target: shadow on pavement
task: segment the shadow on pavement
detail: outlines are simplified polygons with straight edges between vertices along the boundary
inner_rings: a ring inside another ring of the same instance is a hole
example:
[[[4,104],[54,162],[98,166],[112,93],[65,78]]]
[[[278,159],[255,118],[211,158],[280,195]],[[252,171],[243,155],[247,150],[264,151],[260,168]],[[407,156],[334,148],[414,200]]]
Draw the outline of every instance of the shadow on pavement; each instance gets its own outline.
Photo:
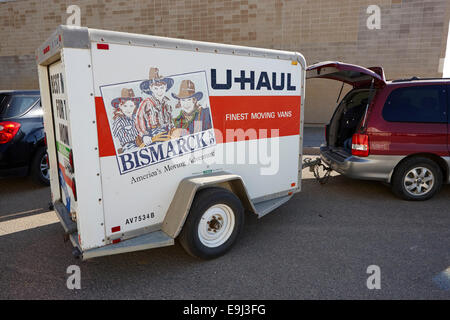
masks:
[[[14,178],[4,178],[0,179],[0,222],[42,213],[48,211],[48,205],[51,200],[50,189],[49,187],[40,186],[32,181],[27,177]]]
[[[270,299],[403,298],[446,298],[448,293],[433,282],[433,277],[448,267],[448,247],[449,235],[448,199],[450,195],[450,186],[446,185],[433,199],[423,202],[412,202],[400,200],[393,195],[388,186],[378,182],[354,180],[338,175],[332,176],[326,185],[319,185],[311,175],[305,174],[301,191],[287,203],[261,219],[247,215],[243,233],[233,249],[224,256],[210,261],[204,261],[188,256],[180,245],[98,258],[83,262],[73,259],[71,242],[63,243],[63,229],[57,222],[0,236],[0,263],[0,299],[247,299],[253,297]],[[27,214],[27,210],[46,211],[50,196],[49,188],[40,188],[27,179],[0,180],[0,220],[13,214]],[[366,288],[366,267],[374,263],[383,267],[383,290],[375,293]],[[70,290],[66,288],[67,268],[71,265],[79,265],[81,269],[81,291]]]

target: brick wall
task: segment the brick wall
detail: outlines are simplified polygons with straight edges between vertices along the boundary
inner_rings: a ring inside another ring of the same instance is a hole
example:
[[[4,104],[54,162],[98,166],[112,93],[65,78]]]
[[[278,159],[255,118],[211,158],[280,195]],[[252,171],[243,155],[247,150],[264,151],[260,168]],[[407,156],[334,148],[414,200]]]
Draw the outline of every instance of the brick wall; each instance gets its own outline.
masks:
[[[450,1],[446,0],[234,0],[156,0],[152,1],[130,0],[93,0],[89,1],[41,0],[17,0],[0,3],[0,89],[21,88],[38,88],[34,51],[53,31],[57,25],[66,23],[66,8],[73,3],[81,7],[81,25],[95,28],[250,46],[298,51],[304,54],[309,64],[324,60],[338,60],[368,66],[383,65],[388,79],[413,76],[440,77],[439,60],[444,58],[450,9]],[[310,80],[307,86],[307,92],[305,122],[310,123],[324,123],[328,120],[335,106],[335,102],[340,85],[328,80]],[[381,30],[367,30],[367,6],[376,4],[381,8]]]

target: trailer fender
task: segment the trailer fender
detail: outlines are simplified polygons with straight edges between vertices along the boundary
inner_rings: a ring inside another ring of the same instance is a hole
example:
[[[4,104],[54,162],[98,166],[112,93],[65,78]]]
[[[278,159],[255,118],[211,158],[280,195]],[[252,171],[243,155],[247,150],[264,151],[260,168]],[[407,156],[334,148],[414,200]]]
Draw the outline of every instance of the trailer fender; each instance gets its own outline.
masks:
[[[203,189],[210,187],[222,187],[234,193],[240,200],[245,209],[256,214],[256,209],[251,201],[244,183],[242,179],[239,175],[223,172],[214,174],[185,178],[179,184],[168,210],[162,225],[162,230],[168,235],[173,238],[176,238],[179,234],[185,222],[193,200],[197,191]]]

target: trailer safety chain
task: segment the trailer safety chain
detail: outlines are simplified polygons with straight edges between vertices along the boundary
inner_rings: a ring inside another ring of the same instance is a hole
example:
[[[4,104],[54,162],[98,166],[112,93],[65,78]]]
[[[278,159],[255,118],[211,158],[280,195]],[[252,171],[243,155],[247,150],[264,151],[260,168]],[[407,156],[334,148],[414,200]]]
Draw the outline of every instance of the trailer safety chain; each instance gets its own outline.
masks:
[[[310,172],[312,172],[317,181],[321,184],[323,184],[327,183],[333,169],[323,164],[320,158],[315,158],[317,159],[313,160],[310,158],[305,158],[302,165],[302,169],[307,168],[309,168]],[[320,174],[320,170],[321,166],[324,172],[325,171],[324,175],[321,178]]]

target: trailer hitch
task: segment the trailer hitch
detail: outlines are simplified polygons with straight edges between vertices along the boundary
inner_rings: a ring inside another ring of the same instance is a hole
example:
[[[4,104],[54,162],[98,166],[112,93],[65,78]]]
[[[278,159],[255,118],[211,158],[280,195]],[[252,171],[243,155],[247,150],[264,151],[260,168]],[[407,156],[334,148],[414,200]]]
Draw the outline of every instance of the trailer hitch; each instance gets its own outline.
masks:
[[[302,165],[302,169],[309,168],[309,171],[313,173],[315,178],[321,184],[326,184],[333,170],[333,169],[327,166],[322,162],[321,158],[317,158],[314,160],[310,158],[305,158]],[[321,167],[324,172],[323,176],[321,176],[320,168],[321,170]]]

